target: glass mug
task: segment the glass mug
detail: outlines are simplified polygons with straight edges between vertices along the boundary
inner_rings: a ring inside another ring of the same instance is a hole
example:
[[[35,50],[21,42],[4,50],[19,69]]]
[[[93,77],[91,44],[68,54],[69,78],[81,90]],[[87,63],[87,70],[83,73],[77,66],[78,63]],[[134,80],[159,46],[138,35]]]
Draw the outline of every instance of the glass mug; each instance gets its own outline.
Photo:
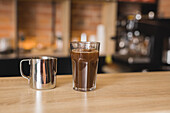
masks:
[[[27,79],[28,79],[29,83],[29,86],[34,89],[48,89],[55,88],[56,86],[56,81],[57,65],[57,58],[45,56],[41,56],[43,57],[36,57],[29,59],[25,59],[21,60],[20,65],[20,72],[22,76],[23,77]],[[30,76],[28,76],[24,75],[24,74],[22,70],[22,63],[26,61],[28,61],[30,66]]]
[[[96,81],[98,65],[99,57],[99,51],[100,43],[98,42],[71,42],[70,45],[71,53],[72,67],[73,85],[73,89],[79,91],[90,91],[96,88]]]

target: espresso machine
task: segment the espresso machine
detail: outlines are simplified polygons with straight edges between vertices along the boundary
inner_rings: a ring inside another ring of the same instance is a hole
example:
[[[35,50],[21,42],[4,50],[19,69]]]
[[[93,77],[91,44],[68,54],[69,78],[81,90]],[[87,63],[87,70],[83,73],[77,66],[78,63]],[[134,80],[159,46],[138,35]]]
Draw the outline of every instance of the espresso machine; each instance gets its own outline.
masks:
[[[150,61],[149,57],[151,48],[151,41],[149,36],[147,36],[143,35],[138,26],[138,21],[135,16],[136,15],[128,15],[126,22],[125,20],[121,20],[120,25],[122,27],[118,27],[117,33],[117,37],[116,51],[117,51],[115,55],[114,56],[115,58],[119,58],[123,60],[128,62],[129,64],[138,63],[149,63]]]
[[[119,63],[122,63],[127,66],[133,69],[131,70],[134,71],[141,71],[145,70],[150,71],[155,71],[170,70],[170,68],[166,68],[165,70],[165,65],[169,67],[170,63],[170,33],[168,32],[170,28],[168,25],[169,22],[170,24],[170,20],[161,19],[143,20],[137,21],[130,17],[124,26],[124,30],[118,28],[117,36],[113,38],[116,39],[116,52],[113,56],[114,60]]]
[[[170,27],[168,26],[170,23],[170,19],[155,19],[151,20],[142,20],[138,21],[136,29],[129,33],[129,30],[123,31],[121,31],[125,33],[120,35],[119,35],[115,38],[117,42],[116,54],[113,55],[113,58],[120,63],[120,62],[129,67],[130,67],[136,71],[140,71],[144,70],[151,71],[165,71],[170,70],[170,32],[169,34]],[[128,24],[127,22],[126,27]]]

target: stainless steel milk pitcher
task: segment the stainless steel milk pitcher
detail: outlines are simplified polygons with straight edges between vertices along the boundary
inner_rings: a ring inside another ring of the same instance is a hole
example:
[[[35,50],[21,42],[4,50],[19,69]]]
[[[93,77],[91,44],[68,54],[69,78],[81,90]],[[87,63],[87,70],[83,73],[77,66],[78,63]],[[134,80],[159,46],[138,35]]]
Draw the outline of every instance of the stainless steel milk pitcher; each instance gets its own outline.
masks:
[[[57,58],[45,56],[41,56],[43,57],[36,57],[29,59],[25,59],[21,60],[20,65],[20,72],[22,76],[23,77],[27,79],[28,79],[30,87],[34,89],[48,89],[55,88],[56,86],[56,81],[57,65]],[[30,66],[30,75],[28,76],[25,75],[22,70],[22,63],[26,61],[28,61]]]

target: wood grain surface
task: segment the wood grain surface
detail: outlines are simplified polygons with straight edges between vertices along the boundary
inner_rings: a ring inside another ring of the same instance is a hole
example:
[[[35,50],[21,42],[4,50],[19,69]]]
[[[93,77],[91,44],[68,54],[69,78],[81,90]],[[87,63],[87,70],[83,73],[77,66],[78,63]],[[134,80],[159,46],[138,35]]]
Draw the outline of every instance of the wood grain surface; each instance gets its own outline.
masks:
[[[55,89],[47,90],[35,90],[30,88],[26,79],[19,77],[4,78],[0,78],[0,113],[170,113],[170,72],[152,72],[148,73],[133,73],[111,74],[106,74],[98,75],[97,80],[97,89],[93,91],[88,92],[84,92],[74,91],[72,88],[72,75],[63,75],[57,77],[57,86]]]

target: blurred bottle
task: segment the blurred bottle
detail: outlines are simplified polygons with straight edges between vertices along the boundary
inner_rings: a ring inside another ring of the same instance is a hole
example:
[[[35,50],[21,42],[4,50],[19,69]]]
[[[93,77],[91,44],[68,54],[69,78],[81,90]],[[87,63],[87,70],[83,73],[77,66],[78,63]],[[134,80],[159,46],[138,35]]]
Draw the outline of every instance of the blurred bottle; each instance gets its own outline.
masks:
[[[55,42],[56,46],[56,50],[58,51],[62,51],[63,49],[63,44],[62,33],[61,32],[57,32],[56,35],[56,44]]]
[[[24,32],[20,31],[19,34],[19,46],[20,52],[24,52],[24,46],[23,42],[25,41],[25,36]]]
[[[95,42],[96,40],[96,36],[94,35],[90,35],[89,38],[90,43],[91,42]]]
[[[81,36],[81,40],[82,42],[86,42],[87,40],[87,34],[86,33],[82,33]]]
[[[101,42],[100,43],[100,54],[105,54],[105,47],[106,49],[105,41],[105,37],[106,39],[105,34],[105,29],[104,25],[101,24],[97,26],[97,34],[96,32],[97,36],[97,41]]]
[[[127,20],[128,18],[127,22],[126,29],[129,31],[133,30],[135,26],[135,19],[134,15],[128,15]]]

